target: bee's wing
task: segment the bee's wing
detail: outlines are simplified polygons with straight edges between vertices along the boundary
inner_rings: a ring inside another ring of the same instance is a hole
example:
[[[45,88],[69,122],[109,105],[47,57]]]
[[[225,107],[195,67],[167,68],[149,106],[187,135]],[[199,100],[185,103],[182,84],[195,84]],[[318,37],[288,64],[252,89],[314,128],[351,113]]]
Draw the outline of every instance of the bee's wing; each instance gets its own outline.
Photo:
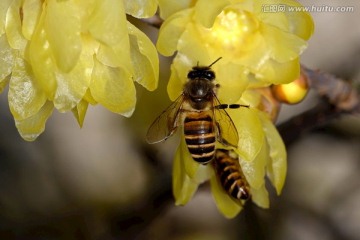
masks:
[[[165,140],[173,134],[176,130],[176,129],[179,125],[179,118],[184,98],[182,94],[181,96],[176,99],[173,103],[158,116],[149,128],[146,137],[147,142],[152,144],[153,143],[157,143]]]
[[[226,111],[222,108],[217,107],[221,105],[215,94],[214,93],[213,102],[213,108],[215,125],[217,129],[216,133],[217,135],[217,141],[227,146],[230,146],[237,147],[239,139],[238,132],[231,118]]]

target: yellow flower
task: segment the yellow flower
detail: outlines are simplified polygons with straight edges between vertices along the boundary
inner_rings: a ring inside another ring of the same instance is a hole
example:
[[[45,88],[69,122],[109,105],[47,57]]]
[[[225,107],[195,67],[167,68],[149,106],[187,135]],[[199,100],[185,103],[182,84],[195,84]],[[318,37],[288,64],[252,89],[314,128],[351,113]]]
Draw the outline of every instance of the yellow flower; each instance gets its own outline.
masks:
[[[293,0],[222,0],[210,2],[205,0],[192,1],[159,1],[160,13],[165,19],[160,31],[157,46],[159,52],[168,57],[177,51],[172,67],[172,72],[168,86],[169,97],[173,100],[180,94],[188,70],[198,62],[202,65],[207,65],[219,57],[224,58],[213,66],[217,76],[217,80],[221,87],[218,93],[220,99],[224,102],[237,102],[247,87],[262,87],[277,84],[289,83],[298,77],[300,68],[299,56],[307,46],[307,42],[313,31],[313,24],[311,16],[305,12],[291,12],[287,10],[275,12],[266,11],[268,5],[295,6],[301,5]]]
[[[252,196],[252,201],[261,207],[268,208],[269,204],[268,192],[265,187],[265,177],[267,177],[275,188],[277,193],[280,194],[284,184],[285,180],[287,166],[286,157],[286,150],[283,142],[272,121],[269,114],[263,111],[264,102],[268,101],[264,96],[263,92],[256,90],[246,90],[242,97],[237,103],[250,105],[250,108],[230,109],[227,111],[232,119],[238,131],[240,139],[239,138],[238,148],[233,149],[239,157],[239,162],[243,172],[250,186],[250,192]],[[184,205],[190,200],[197,189],[198,185],[210,179],[211,188],[214,199],[219,210],[225,217],[230,218],[234,217],[242,210],[243,206],[241,202],[229,196],[221,186],[215,175],[211,164],[203,165],[194,161],[191,156],[183,139],[178,148],[175,157],[173,167],[173,191],[177,205]],[[227,148],[219,143],[216,148]]]
[[[158,59],[156,49],[146,35],[126,20],[126,12],[136,17],[147,17],[153,15],[157,9],[156,1],[80,0],[73,1],[67,0],[62,1],[50,0],[3,0],[0,5],[0,90],[9,81],[9,105],[19,131],[23,138],[30,141],[35,139],[44,129],[47,118],[51,115],[54,107],[61,112],[72,110],[80,125],[82,125],[88,105],[99,103],[111,111],[127,116],[131,115],[134,110],[136,99],[134,81],[139,83],[149,90],[153,90],[157,87],[158,75]]]

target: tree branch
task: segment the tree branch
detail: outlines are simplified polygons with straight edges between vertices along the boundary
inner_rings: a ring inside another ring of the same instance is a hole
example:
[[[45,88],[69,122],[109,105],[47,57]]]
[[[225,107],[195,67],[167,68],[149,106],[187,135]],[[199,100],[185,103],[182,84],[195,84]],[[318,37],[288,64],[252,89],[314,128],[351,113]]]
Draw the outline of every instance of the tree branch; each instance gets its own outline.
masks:
[[[303,77],[307,78],[309,83],[310,88],[318,92],[318,94],[322,97],[317,106],[292,118],[278,126],[278,130],[286,145],[288,146],[306,132],[325,125],[335,119],[344,114],[360,114],[360,97],[358,91],[348,82],[333,75],[310,69],[302,65],[302,73]]]

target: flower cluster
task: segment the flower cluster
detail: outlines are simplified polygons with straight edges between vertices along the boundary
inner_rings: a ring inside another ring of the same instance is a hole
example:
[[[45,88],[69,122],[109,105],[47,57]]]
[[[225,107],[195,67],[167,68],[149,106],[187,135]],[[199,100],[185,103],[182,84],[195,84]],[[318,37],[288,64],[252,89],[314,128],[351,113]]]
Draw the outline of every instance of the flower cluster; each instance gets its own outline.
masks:
[[[126,14],[130,14],[136,17],[148,17],[154,15],[157,9],[157,4],[155,0],[151,1],[85,0],[65,1],[49,0],[2,0],[0,10],[0,90],[4,88],[9,82],[9,90],[8,97],[10,109],[13,115],[19,132],[25,140],[34,140],[44,129],[46,121],[55,107],[60,112],[72,111],[81,126],[89,104],[100,104],[112,111],[129,117],[134,110],[136,99],[134,82],[137,82],[149,90],[153,90],[157,87],[158,75],[158,58],[156,48],[144,33],[127,21]]]
[[[295,84],[286,85],[299,77],[300,71],[299,55],[303,52],[313,31],[313,24],[311,16],[305,12],[292,12],[285,10],[281,12],[264,12],[264,5],[277,4],[296,6],[301,5],[293,0],[221,0],[210,3],[204,0],[190,1],[159,1],[160,15],[165,20],[160,30],[157,45],[158,51],[167,57],[176,53],[171,69],[171,74],[168,86],[168,94],[173,101],[181,92],[189,69],[200,62],[200,65],[208,65],[219,57],[223,58],[212,67],[216,73],[216,82],[220,87],[216,93],[222,103],[233,103],[249,105],[251,108],[242,108],[228,111],[237,129],[240,138],[237,149],[233,149],[238,156],[240,165],[249,184],[253,202],[266,209],[269,205],[268,193],[265,187],[265,181],[267,177],[280,195],[285,180],[287,163],[285,146],[274,124],[279,110],[279,104],[285,100],[277,98],[283,89],[294,89]],[[183,140],[177,149],[173,169],[173,190],[177,205],[184,205],[191,199],[199,184],[210,179],[212,192],[218,208],[228,218],[234,217],[243,207],[242,203],[228,195],[224,189],[220,187],[212,164],[203,165],[194,161],[188,151]],[[306,93],[306,89],[295,99],[289,100],[293,103],[301,100]],[[279,89],[274,89],[272,85],[280,85]],[[218,148],[230,148],[218,144]]]
[[[292,12],[285,10],[281,12],[264,12],[264,6],[279,4],[294,6],[300,6],[295,0],[219,0],[210,4],[205,0],[197,1],[182,1],[182,5],[175,1],[159,1],[160,13],[165,20],[160,30],[157,45],[159,52],[168,57],[178,51],[172,65],[172,72],[168,86],[168,92],[172,101],[178,96],[185,81],[186,72],[199,61],[203,66],[220,57],[224,58],[213,67],[217,75],[217,79],[221,86],[217,96],[224,102],[237,102],[246,88],[262,87],[277,84],[289,83],[298,77],[300,71],[299,56],[307,46],[307,42],[313,31],[313,24],[311,16],[305,12]]]

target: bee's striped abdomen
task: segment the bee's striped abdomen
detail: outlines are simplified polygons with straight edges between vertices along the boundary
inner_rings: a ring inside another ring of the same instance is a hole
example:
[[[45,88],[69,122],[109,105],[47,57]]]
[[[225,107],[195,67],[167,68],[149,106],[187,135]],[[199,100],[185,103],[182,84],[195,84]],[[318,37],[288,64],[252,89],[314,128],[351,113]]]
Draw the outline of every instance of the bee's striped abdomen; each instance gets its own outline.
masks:
[[[243,173],[240,165],[237,158],[233,158],[233,157],[229,155],[229,151],[223,150],[217,150],[216,155],[214,162],[214,167],[219,180],[224,189],[228,192],[228,194],[235,198],[239,200],[246,200],[250,198],[250,188],[248,183]]]
[[[188,114],[184,121],[184,133],[187,146],[194,160],[200,163],[204,164],[212,160],[214,156],[215,150],[215,135],[213,123],[212,118],[207,114],[203,114],[196,113],[192,114]]]

